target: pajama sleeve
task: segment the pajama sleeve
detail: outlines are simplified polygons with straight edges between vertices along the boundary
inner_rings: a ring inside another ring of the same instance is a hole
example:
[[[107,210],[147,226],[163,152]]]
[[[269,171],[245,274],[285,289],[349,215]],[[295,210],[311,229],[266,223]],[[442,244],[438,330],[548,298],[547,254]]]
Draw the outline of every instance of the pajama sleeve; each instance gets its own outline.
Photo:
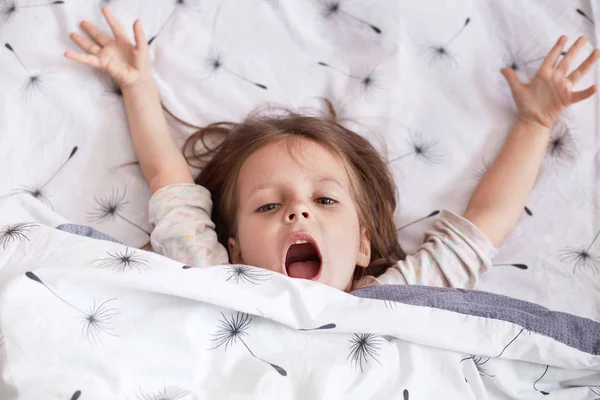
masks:
[[[375,284],[413,284],[443,287],[464,288],[468,289],[473,288],[480,275],[486,272],[491,266],[491,261],[497,250],[487,236],[468,220],[444,209],[434,224],[434,228],[426,233],[423,237],[421,246],[415,254],[407,256],[405,260],[400,261],[377,278],[366,277],[356,283],[353,288],[358,288]]]
[[[204,187],[193,184],[179,184],[164,186],[151,197],[149,204],[149,219],[152,227],[151,242],[154,251],[175,260],[188,265],[198,267],[228,263],[228,255],[226,250],[218,241],[214,223],[211,219],[212,202],[210,192]]]

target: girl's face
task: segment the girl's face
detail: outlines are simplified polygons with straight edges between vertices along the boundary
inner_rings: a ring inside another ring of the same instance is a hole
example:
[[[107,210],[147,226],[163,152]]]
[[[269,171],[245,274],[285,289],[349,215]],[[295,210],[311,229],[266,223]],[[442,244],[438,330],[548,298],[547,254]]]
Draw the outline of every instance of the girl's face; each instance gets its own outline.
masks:
[[[341,290],[351,290],[353,273],[356,266],[367,267],[370,260],[370,242],[367,233],[361,229],[348,175],[341,161],[326,148],[309,139],[299,138],[285,138],[262,147],[249,156],[242,165],[237,182],[238,207],[237,212],[237,237],[229,239],[229,249],[232,262],[257,266],[294,277],[318,281]]]

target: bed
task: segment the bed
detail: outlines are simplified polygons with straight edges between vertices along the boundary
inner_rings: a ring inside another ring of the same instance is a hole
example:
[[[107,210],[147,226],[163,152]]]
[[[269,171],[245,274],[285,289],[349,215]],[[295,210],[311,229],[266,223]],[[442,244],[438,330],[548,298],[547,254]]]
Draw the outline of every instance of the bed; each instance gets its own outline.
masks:
[[[588,327],[564,333],[586,344],[576,345],[522,321],[437,308],[437,300],[418,304],[406,301],[422,294],[366,294],[366,299],[271,276],[265,286],[260,271],[244,270],[261,285],[229,266],[194,271],[139,248],[149,241],[148,205],[149,189],[135,162],[119,88],[105,76],[63,58],[63,51],[75,49],[68,36],[84,18],[106,28],[99,7],[107,3],[127,27],[140,17],[150,42],[161,99],[173,116],[168,120],[179,145],[194,131],[192,127],[223,120],[238,121],[256,107],[265,103],[301,108],[322,108],[322,97],[330,99],[347,126],[371,140],[389,161],[400,193],[396,221],[402,246],[410,254],[441,209],[463,212],[470,194],[499,150],[516,116],[509,88],[498,70],[510,66],[524,79],[530,78],[560,33],[568,35],[570,44],[581,34],[590,38],[581,60],[598,44],[599,3],[592,1],[461,1],[460,6],[450,1],[265,0],[235,1],[91,0],[38,1],[4,0],[0,2],[0,227],[0,399],[59,398],[227,398],[342,398],[431,398],[445,392],[448,398],[600,398],[598,324],[600,317],[600,137],[598,96],[571,108],[555,126],[544,165],[518,225],[499,250],[491,271],[481,278],[476,290],[512,299],[516,315],[534,304],[545,308],[552,327],[564,314],[577,319],[567,325]],[[220,327],[249,326],[269,332],[270,354],[287,356],[303,378],[278,386],[273,379],[294,370],[262,356],[244,342],[223,336],[219,347]],[[393,347],[384,360],[363,352],[349,353],[327,365],[319,356],[336,342],[358,349]],[[83,224],[118,240],[120,244],[72,235],[53,229],[62,224]],[[421,328],[404,328],[403,317],[435,327],[452,326],[446,339]],[[424,356],[412,381],[398,368]],[[109,333],[97,331],[98,321],[88,316],[100,313],[110,320]],[[332,307],[326,309],[304,294],[293,300],[299,291],[331,300]],[[103,351],[119,372],[110,373],[111,362],[86,362]],[[112,299],[127,300],[136,317],[127,321],[123,305]],[[285,312],[266,305],[275,298],[291,307]],[[311,375],[310,360],[320,360],[314,371],[331,370],[331,375]],[[201,294],[201,287],[223,287],[222,294]],[[69,356],[59,357],[43,345],[46,340]],[[359,314],[373,326],[358,326],[349,316]],[[187,273],[198,286],[182,285],[181,273]],[[451,294],[431,290],[422,296],[435,299]],[[581,86],[600,81],[597,68]],[[514,353],[500,351],[516,337]],[[122,268],[118,259],[142,260]],[[399,312],[398,328],[386,314]],[[348,385],[332,386],[328,379],[339,378]],[[31,333],[40,330],[49,336],[43,341]],[[345,321],[327,322],[335,315],[344,315]],[[222,387],[225,375],[236,382]],[[194,331],[207,340],[192,341]],[[462,337],[469,337],[469,344],[455,344]],[[426,385],[427,379],[437,380],[440,385]],[[34,372],[54,371],[46,377]],[[79,326],[66,328],[73,319]]]

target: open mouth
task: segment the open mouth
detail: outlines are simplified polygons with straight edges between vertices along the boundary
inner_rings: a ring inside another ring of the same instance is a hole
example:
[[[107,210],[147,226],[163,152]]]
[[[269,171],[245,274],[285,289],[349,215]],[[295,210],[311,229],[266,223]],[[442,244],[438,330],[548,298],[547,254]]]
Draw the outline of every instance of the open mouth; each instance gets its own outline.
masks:
[[[308,234],[295,234],[290,237],[287,242],[287,248],[285,256],[285,269],[288,276],[295,278],[315,280],[319,277],[322,264],[322,259],[315,241]]]

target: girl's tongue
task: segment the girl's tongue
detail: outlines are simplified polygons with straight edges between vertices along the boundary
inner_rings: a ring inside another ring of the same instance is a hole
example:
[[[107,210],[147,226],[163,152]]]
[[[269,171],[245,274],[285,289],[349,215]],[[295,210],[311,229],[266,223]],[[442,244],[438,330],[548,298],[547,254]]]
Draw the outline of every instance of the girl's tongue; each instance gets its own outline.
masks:
[[[310,279],[314,278],[318,273],[321,266],[321,261],[317,251],[311,243],[304,243],[302,244],[293,244],[288,250],[286,257],[286,267],[288,275],[293,278]]]

